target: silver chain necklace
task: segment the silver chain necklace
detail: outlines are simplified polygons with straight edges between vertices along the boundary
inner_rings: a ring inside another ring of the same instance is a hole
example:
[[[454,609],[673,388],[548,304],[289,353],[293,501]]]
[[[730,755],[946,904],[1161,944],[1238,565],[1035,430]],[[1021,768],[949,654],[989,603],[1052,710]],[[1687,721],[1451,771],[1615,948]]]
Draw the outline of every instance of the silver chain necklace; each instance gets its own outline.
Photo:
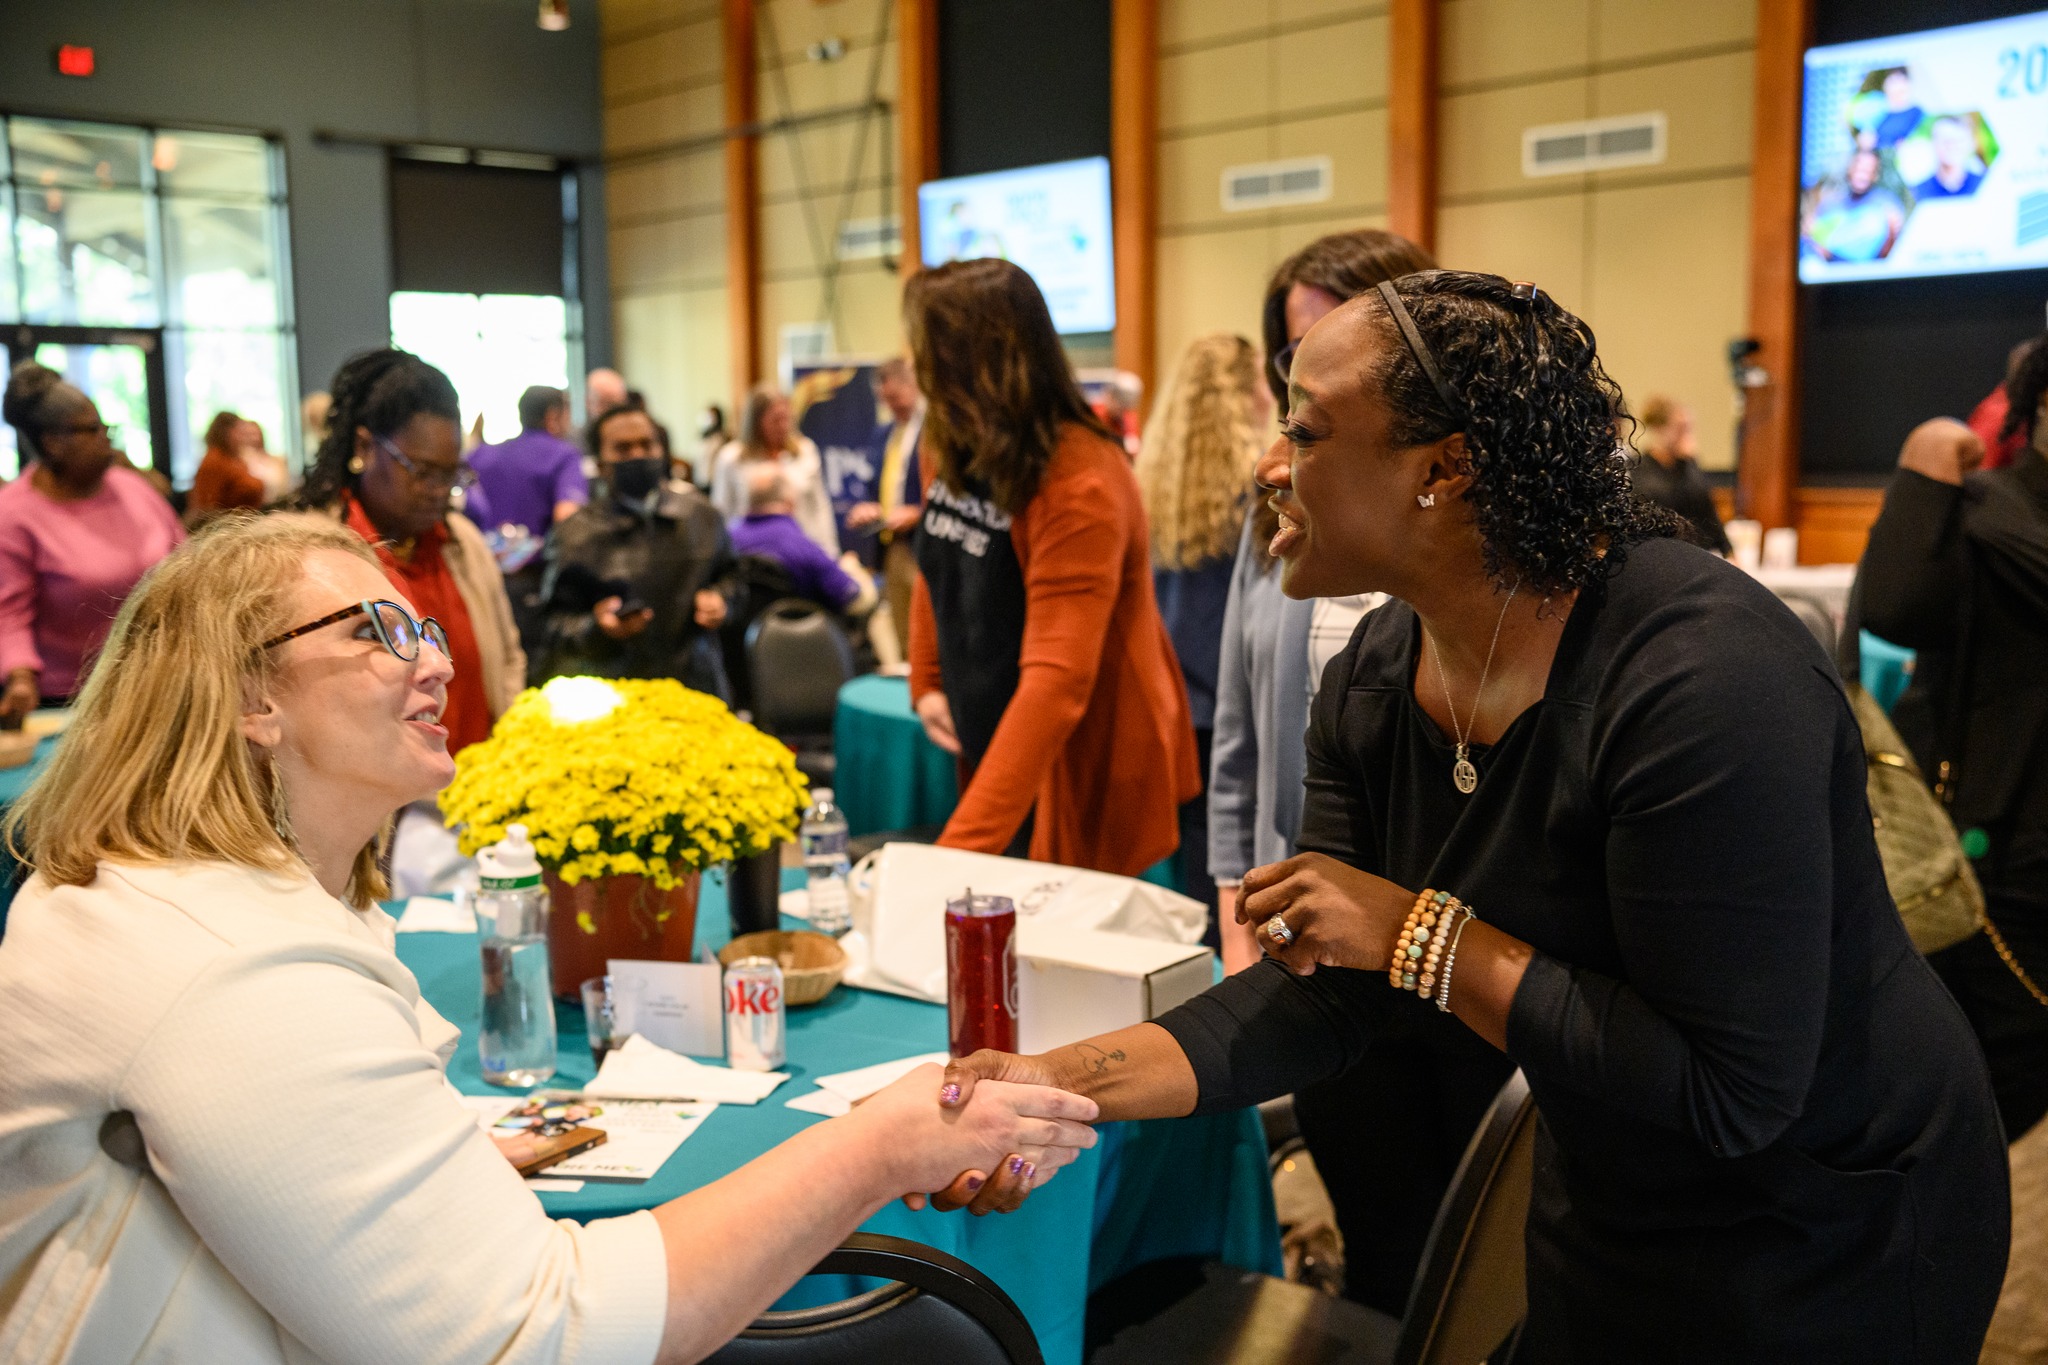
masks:
[[[1468,729],[1460,724],[1447,674],[1442,663],[1440,647],[1430,637],[1431,651],[1451,715],[1456,741],[1456,757],[1453,769],[1454,782],[1460,792],[1470,795],[1478,785],[1478,773],[1469,756]],[[1511,590],[1499,616],[1474,698],[1471,720],[1474,727],[1502,627],[1508,610],[1519,588],[1518,582]]]

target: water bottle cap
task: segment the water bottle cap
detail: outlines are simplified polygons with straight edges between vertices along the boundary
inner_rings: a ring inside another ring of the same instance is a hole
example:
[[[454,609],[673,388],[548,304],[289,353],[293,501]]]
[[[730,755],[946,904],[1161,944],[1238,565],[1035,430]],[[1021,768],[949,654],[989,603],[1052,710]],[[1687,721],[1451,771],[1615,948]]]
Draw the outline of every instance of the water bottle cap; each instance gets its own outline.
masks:
[[[815,787],[811,788],[812,805],[831,804],[835,795],[831,787]]]
[[[480,851],[477,858],[482,889],[487,892],[520,889],[540,885],[541,869],[525,824],[516,823],[509,826],[503,840]]]

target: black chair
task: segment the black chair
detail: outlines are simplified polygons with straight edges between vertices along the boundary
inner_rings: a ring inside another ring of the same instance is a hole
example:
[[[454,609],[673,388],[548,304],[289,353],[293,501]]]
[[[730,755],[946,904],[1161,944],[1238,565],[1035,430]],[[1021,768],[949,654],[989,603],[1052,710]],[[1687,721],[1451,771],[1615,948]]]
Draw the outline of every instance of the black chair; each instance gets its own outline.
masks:
[[[754,723],[795,750],[799,769],[816,785],[831,785],[835,769],[831,737],[839,689],[854,675],[854,653],[845,632],[828,612],[812,603],[790,597],[771,605],[747,628],[745,644],[748,669],[752,682]]]
[[[1185,1365],[1264,1365],[1307,1360],[1322,1365],[1502,1365],[1511,1358],[1526,1308],[1524,1234],[1529,1201],[1536,1109],[1520,1071],[1510,1077],[1472,1138],[1440,1208],[1402,1319],[1266,1275],[1210,1263],[1173,1308],[1118,1333],[1091,1358],[1091,1365],[1137,1365],[1170,1360]],[[1277,1153],[1287,1148],[1286,1118],[1276,1111],[1266,1115]]]
[[[895,1237],[856,1232],[810,1272],[880,1278],[888,1282],[847,1299],[809,1309],[769,1311],[709,1359],[709,1365],[827,1365],[924,1360],[955,1365],[1044,1365],[1036,1337],[1020,1310],[1001,1288],[970,1265],[930,1247]]]

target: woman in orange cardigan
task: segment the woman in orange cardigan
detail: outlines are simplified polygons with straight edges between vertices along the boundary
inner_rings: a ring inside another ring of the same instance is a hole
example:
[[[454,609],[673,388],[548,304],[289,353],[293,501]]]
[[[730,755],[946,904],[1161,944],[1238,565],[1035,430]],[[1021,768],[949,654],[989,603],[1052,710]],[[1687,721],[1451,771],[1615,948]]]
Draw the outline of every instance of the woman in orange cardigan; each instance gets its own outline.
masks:
[[[905,312],[919,383],[929,402],[919,451],[931,476],[919,532],[910,639],[912,697],[929,736],[960,759],[963,793],[940,844],[1136,875],[1178,848],[1177,807],[1202,787],[1185,689],[1154,598],[1140,491],[1121,447],[1090,412],[1073,378],[1044,301],[1028,274],[1006,260],[954,262],[917,274],[906,287]]]

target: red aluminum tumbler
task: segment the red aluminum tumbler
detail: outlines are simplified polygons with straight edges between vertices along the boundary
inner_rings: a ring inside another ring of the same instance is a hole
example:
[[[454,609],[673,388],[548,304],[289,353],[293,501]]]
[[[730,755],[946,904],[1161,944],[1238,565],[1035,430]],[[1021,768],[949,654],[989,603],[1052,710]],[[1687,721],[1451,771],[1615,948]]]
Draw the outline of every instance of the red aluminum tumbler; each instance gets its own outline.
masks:
[[[1016,911],[1009,897],[968,893],[947,902],[946,919],[948,982],[949,1052],[956,1059],[985,1048],[1014,1053],[1018,1039],[1018,977],[1015,943]]]

